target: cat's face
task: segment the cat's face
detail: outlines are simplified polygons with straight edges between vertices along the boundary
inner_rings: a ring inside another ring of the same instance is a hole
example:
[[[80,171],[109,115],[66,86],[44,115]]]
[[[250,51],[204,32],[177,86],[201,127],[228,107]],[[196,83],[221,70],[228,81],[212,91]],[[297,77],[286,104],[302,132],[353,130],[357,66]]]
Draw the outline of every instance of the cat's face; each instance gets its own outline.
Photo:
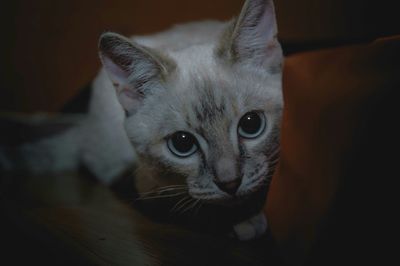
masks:
[[[282,107],[281,76],[282,53],[276,38],[276,25],[271,0],[249,0],[245,4],[241,15],[237,21],[227,24],[227,28],[215,42],[201,44],[179,51],[164,52],[154,50],[134,44],[120,36],[113,34],[105,34],[100,42],[103,62],[116,88],[121,104],[127,110],[126,130],[139,156],[139,191],[175,185],[184,185],[192,198],[216,202],[224,202],[245,197],[267,185],[278,154],[279,142],[279,130]]]
[[[189,193],[194,198],[210,200],[220,200],[243,196],[257,190],[268,182],[268,175],[273,165],[278,147],[279,128],[282,106],[280,74],[264,75],[246,70],[230,68],[222,65],[208,71],[204,68],[195,72],[202,75],[192,75],[188,78],[175,77],[168,82],[164,83],[165,89],[145,101],[137,113],[127,119],[127,133],[140,155],[160,163],[177,173],[187,185]],[[155,182],[172,185],[161,174]]]

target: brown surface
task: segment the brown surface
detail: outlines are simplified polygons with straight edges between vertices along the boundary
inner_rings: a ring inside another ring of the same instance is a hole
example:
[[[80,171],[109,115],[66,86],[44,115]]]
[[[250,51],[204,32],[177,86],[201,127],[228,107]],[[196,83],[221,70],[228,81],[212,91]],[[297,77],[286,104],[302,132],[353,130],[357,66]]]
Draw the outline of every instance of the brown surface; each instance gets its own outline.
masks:
[[[356,132],[363,127],[371,127],[375,130],[374,126],[378,121],[365,121],[371,117],[384,121],[395,113],[385,113],[379,106],[392,101],[392,94],[400,89],[400,36],[377,41],[367,45],[357,45],[334,49],[300,54],[287,58],[285,66],[284,83],[285,108],[282,132],[282,149],[280,165],[272,183],[268,200],[267,211],[272,232],[279,242],[290,249],[301,249],[305,252],[313,245],[319,224],[328,212],[339,185],[355,182],[360,179],[360,187],[369,182],[373,183],[375,179],[379,180],[380,176],[372,176],[358,165],[358,159],[354,154],[364,159],[364,154],[354,153],[354,149],[364,150],[364,147],[359,147],[360,139],[366,139],[364,145],[371,145],[370,150],[366,147],[367,152],[371,158],[385,156],[381,150],[379,154],[373,147],[385,141],[371,137],[371,131]],[[376,159],[376,163],[363,166],[373,171],[383,159]],[[348,198],[349,203],[361,195],[355,189],[353,198]],[[346,176],[346,170],[352,170],[354,176]],[[378,101],[371,109],[371,102]],[[371,198],[364,198],[365,205]],[[387,147],[383,146],[382,150],[387,151]],[[369,190],[371,197],[374,192]],[[394,127],[390,124],[384,126]]]
[[[271,247],[271,242],[266,238],[251,242],[242,242],[223,236],[202,234],[172,225],[156,223],[143,216],[129,205],[117,200],[109,189],[86,179],[83,175],[69,174],[61,174],[57,176],[44,176],[27,178],[13,175],[13,180],[7,186],[7,190],[2,189],[2,198],[0,202],[0,214],[4,215],[0,229],[3,237],[0,242],[8,245],[9,254],[2,254],[9,259],[11,253],[24,252],[25,256],[13,258],[14,264],[8,265],[19,265],[23,262],[39,262],[46,265],[180,265],[261,265],[270,262],[277,266],[278,261]],[[18,232],[25,243],[13,243],[14,239],[18,239]],[[2,224],[9,219],[16,224]],[[7,231],[13,235],[7,237]],[[36,253],[37,245],[41,247]],[[26,247],[26,243],[34,245]],[[265,248],[270,249],[266,253]],[[31,249],[35,251],[32,255]]]

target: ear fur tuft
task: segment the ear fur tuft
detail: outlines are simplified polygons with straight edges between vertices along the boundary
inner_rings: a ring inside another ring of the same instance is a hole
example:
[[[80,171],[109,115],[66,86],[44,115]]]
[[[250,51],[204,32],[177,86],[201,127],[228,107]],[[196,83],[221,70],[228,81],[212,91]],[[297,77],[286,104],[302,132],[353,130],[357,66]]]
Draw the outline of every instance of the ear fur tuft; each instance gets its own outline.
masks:
[[[160,83],[162,78],[174,64],[167,58],[161,56],[149,48],[144,47],[118,34],[109,32],[101,35],[99,42],[100,57],[104,67],[116,89],[118,98],[124,109],[130,113],[135,112],[143,97],[151,93],[156,83]]]
[[[277,28],[274,5],[272,0],[247,0],[244,5],[238,18],[232,22],[222,37],[220,45],[216,51],[219,56],[232,62],[248,63],[259,65],[266,65],[271,68],[276,67],[275,64],[281,64],[282,58],[282,53],[280,45],[277,39]]]

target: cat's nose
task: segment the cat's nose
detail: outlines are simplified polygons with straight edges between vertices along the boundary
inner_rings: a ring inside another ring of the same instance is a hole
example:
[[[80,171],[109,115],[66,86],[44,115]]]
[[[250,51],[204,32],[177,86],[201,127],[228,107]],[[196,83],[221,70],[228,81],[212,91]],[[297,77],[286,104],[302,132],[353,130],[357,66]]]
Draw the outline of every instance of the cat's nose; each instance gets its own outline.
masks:
[[[239,178],[236,179],[231,181],[225,182],[215,182],[219,189],[231,195],[235,195],[241,183],[241,179]]]

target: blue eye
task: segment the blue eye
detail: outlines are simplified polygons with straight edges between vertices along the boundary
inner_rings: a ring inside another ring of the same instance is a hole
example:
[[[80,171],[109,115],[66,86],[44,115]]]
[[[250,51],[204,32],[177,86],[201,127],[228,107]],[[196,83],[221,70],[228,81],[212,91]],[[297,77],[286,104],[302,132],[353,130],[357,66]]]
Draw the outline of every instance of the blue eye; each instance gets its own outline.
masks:
[[[196,152],[198,148],[196,138],[191,134],[187,132],[182,131],[178,131],[168,138],[167,143],[167,145],[170,151],[175,155],[179,157],[188,157]]]
[[[238,126],[238,135],[246,139],[252,139],[256,138],[261,135],[264,131],[266,127],[266,120],[264,114],[260,112],[253,111],[245,114],[240,120]]]

